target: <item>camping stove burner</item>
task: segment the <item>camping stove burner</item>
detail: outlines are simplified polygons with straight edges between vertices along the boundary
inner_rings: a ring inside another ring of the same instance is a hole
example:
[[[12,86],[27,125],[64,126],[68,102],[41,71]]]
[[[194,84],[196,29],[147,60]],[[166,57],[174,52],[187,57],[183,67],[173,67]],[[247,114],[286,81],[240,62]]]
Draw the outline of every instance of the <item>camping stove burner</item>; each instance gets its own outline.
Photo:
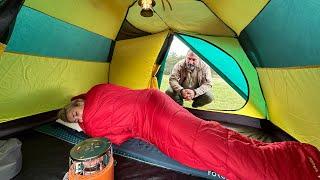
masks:
[[[103,175],[104,179],[113,179],[113,166],[112,147],[110,141],[104,138],[92,138],[84,141],[78,144],[72,148],[70,152],[69,163],[69,179],[81,179],[81,177],[85,179],[97,179],[93,177],[95,177]]]

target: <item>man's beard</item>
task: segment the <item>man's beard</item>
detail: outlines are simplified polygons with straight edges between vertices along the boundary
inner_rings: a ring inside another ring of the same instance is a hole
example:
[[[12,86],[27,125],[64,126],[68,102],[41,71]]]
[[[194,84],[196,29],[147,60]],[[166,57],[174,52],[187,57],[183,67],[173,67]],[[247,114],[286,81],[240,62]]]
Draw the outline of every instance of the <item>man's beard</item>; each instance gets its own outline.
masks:
[[[193,64],[186,63],[186,69],[190,72],[191,72],[195,69],[195,65]]]

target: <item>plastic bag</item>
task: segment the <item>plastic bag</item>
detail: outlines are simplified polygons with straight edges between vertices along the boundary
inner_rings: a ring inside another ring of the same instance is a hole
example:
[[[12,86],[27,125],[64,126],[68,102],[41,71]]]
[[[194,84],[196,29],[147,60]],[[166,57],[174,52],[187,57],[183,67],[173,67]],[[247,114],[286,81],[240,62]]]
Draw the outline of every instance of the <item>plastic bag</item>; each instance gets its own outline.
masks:
[[[1,180],[5,180],[10,179],[17,175],[20,171],[22,166],[22,159],[21,146],[22,144],[18,139],[14,138],[10,138],[12,139],[4,140],[0,140],[0,178]]]

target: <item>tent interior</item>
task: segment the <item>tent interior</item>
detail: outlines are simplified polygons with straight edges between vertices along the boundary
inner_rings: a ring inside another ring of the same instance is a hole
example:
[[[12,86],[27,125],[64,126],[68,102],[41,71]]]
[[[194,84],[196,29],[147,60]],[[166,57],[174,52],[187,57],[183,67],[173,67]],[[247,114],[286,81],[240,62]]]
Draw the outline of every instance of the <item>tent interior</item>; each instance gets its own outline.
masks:
[[[265,0],[254,1],[250,0],[200,0],[155,0],[156,5],[152,8],[153,16],[144,18],[140,13],[141,9],[137,0],[114,0],[109,2],[102,0],[50,0],[45,3],[39,0],[0,0],[0,138],[20,137],[23,143],[30,143],[22,152],[27,154],[25,159],[32,155],[27,148],[38,143],[45,152],[50,146],[45,144],[61,145],[58,156],[65,158],[60,161],[66,165],[51,164],[59,169],[48,175],[61,179],[67,170],[68,153],[72,146],[67,143],[56,143],[60,140],[45,136],[34,129],[49,124],[55,123],[57,111],[67,104],[72,97],[86,92],[93,86],[100,83],[110,83],[135,89],[158,88],[164,83],[163,79],[170,48],[174,39],[178,39],[206,62],[212,69],[244,103],[241,107],[230,109],[193,108],[187,107],[190,112],[203,119],[219,121],[226,126],[246,135],[267,142],[293,140],[311,144],[320,149],[320,121],[319,117],[320,97],[318,93],[320,89],[320,50],[319,37],[320,17],[318,1],[281,0],[277,1]],[[150,168],[149,173],[139,177],[186,178],[196,178],[148,166],[134,161],[134,167],[144,169]],[[116,179],[126,179],[124,163],[133,161],[122,157],[116,170]],[[27,177],[28,165],[31,172],[31,164],[23,162],[22,172],[15,179]],[[131,178],[138,178],[133,169]],[[203,178],[214,178],[210,176]]]

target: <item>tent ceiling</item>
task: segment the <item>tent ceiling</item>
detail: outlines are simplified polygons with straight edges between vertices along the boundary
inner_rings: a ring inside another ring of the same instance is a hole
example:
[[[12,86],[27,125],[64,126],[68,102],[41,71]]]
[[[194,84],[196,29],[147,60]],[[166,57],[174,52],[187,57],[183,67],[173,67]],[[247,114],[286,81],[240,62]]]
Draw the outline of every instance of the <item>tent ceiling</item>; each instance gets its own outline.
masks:
[[[154,8],[155,12],[153,16],[148,18],[140,16],[140,8],[137,2],[130,8],[127,16],[127,20],[134,26],[139,29],[147,32],[154,33],[160,32],[167,29],[171,29],[175,31],[182,32],[190,32],[202,34],[206,35],[225,36],[235,36],[235,33],[208,8],[205,3],[200,1],[190,0],[170,0],[173,10],[171,11],[167,3],[165,1],[165,11],[162,6],[161,0],[156,0],[156,5]]]
[[[250,23],[267,4],[270,0],[201,0],[206,4],[207,4],[210,9],[222,20],[239,35],[242,30]]]
[[[126,14],[128,8],[135,0],[112,0],[112,3],[105,0],[65,0],[47,0],[45,3],[41,0],[25,0],[24,5],[60,20],[82,28],[95,33],[101,35],[110,39],[115,39],[118,32]]]

